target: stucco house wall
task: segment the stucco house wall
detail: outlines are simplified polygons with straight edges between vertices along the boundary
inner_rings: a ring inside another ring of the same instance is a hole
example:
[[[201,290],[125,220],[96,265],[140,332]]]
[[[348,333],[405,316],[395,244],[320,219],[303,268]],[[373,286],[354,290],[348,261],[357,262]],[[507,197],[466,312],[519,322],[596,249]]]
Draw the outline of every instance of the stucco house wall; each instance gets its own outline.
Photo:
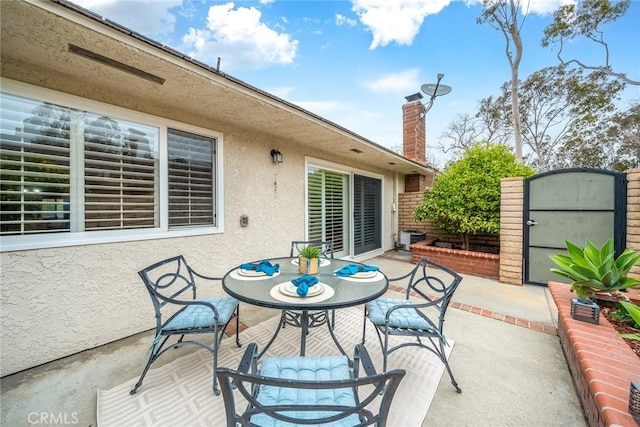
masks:
[[[136,272],[143,267],[170,256],[182,253],[197,271],[218,277],[241,262],[288,254],[291,240],[306,239],[306,165],[321,162],[345,170],[382,179],[381,248],[349,259],[362,260],[393,248],[393,235],[397,233],[398,217],[392,206],[397,206],[399,193],[404,191],[404,175],[418,173],[433,174],[432,170],[412,160],[408,160],[334,124],[250,86],[133,38],[98,21],[50,1],[1,1],[2,87],[30,93],[42,90],[65,99],[72,97],[117,111],[125,118],[128,113],[143,114],[221,133],[222,227],[212,234],[88,244],[72,244],[73,233],[60,233],[60,246],[7,251],[0,238],[1,354],[0,375],[3,376],[153,328],[153,311],[145,289]],[[168,79],[162,87],[70,54],[66,45],[71,42],[94,47],[120,61],[150,70]],[[274,147],[284,153],[284,164],[274,164],[269,154]],[[249,216],[249,227],[240,227],[241,214]],[[215,296],[211,289],[200,289],[200,296]]]
[[[268,155],[269,146],[261,137],[243,138],[242,149],[228,149],[236,143],[236,137],[230,134],[225,140],[225,230],[221,234],[9,252],[1,252],[2,278],[1,360],[2,376],[123,338],[154,327],[154,319],[149,297],[136,272],[156,261],[182,253],[196,270],[208,275],[221,276],[229,269],[243,262],[277,255],[288,256],[290,240],[304,239],[304,189],[305,155],[288,146],[279,147],[287,156],[284,164],[274,165]],[[391,248],[389,217],[385,218],[384,247]],[[249,216],[249,227],[241,228],[239,218],[244,214]],[[391,206],[392,191],[387,189],[384,205]],[[386,187],[392,186],[393,176],[387,175],[384,182]],[[215,296],[211,290],[200,289],[202,296]],[[263,142],[245,143],[251,139]],[[277,178],[277,191],[273,190]]]

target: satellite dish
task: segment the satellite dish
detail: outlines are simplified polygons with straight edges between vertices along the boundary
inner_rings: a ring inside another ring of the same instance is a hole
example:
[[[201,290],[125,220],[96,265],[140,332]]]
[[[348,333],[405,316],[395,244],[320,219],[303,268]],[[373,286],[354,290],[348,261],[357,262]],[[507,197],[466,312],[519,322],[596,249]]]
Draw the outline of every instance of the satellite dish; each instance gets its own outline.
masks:
[[[422,92],[426,94],[431,97],[435,97],[444,95],[448,94],[452,90],[451,86],[439,84],[423,84],[421,87]]]

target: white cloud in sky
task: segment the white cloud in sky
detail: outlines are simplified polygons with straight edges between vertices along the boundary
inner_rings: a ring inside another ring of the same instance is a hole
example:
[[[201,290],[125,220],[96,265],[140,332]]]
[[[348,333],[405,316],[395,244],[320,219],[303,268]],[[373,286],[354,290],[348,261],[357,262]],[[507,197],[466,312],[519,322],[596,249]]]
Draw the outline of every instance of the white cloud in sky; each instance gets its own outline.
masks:
[[[357,25],[357,21],[353,19],[347,17],[341,14],[337,13],[335,16],[335,21],[336,25],[340,26],[343,25],[355,26]]]
[[[406,92],[415,91],[415,88],[420,86],[419,72],[419,68],[411,68],[382,76],[374,80],[364,82],[364,86],[377,92]]]
[[[170,12],[170,9],[179,8],[176,13],[187,14],[193,11],[191,1],[186,1],[184,5],[182,0],[130,0],[126,1],[118,0],[73,0],[74,3],[82,7],[93,11],[139,33],[146,34],[168,34],[173,32],[176,21],[176,17],[174,13]]]
[[[339,101],[290,101],[305,109],[321,116],[328,116],[335,112],[352,111],[354,108],[354,106],[348,103],[343,102]]]
[[[418,33],[426,16],[439,13],[443,8],[450,4],[452,0],[352,0],[352,9],[358,16],[360,20],[373,35],[373,39],[369,48],[372,50],[379,46],[385,46],[392,43],[396,43],[400,45],[411,45],[415,37]]]
[[[373,49],[395,43],[399,45],[411,45],[414,39],[419,32],[426,16],[437,14],[454,0],[352,0],[352,9],[357,15],[364,26],[372,33],[373,39],[369,48]],[[541,15],[551,14],[562,5],[575,4],[578,0],[522,0],[521,6],[529,9],[529,13]],[[482,4],[482,0],[458,0],[463,2],[468,6]],[[336,15],[336,22],[340,25],[340,15]]]
[[[578,0],[530,0],[529,5],[529,13],[532,13],[544,16],[544,15],[551,14],[560,7],[565,5],[576,4]]]
[[[207,30],[190,28],[187,34],[183,37],[183,41],[191,51],[190,55],[206,63],[212,64],[217,62],[217,57],[221,57],[221,69],[230,69],[238,67],[251,68],[257,68],[277,64],[287,64],[292,63],[296,55],[298,44],[298,40],[293,40],[289,34],[276,32],[261,21],[261,12],[256,8],[239,7],[235,10],[233,1],[225,4],[210,6],[207,19]]]

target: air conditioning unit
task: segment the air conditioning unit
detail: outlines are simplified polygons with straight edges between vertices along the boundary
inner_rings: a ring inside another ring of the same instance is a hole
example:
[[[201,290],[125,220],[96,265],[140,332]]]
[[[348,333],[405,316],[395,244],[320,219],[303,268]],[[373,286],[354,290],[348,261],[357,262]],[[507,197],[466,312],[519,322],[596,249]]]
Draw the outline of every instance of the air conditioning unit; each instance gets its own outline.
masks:
[[[420,241],[425,239],[426,234],[418,230],[405,230],[400,233],[400,245],[405,249],[409,250],[409,245]]]

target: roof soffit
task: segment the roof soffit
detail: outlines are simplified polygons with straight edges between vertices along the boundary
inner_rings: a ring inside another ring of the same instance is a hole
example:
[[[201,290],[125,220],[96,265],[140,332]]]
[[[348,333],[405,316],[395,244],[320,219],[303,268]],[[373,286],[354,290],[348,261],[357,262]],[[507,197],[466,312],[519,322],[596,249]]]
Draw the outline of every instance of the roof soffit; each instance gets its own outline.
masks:
[[[381,169],[407,174],[415,173],[432,174],[432,170],[396,154],[331,122],[229,76],[205,68],[189,58],[180,58],[171,53],[52,2],[2,1],[1,6],[2,76],[149,113],[152,104],[154,113],[173,118],[178,111],[183,122],[191,115],[206,116],[211,123],[221,122],[241,128],[256,129],[284,141],[312,147]],[[161,85],[69,52],[69,43],[165,79]]]

